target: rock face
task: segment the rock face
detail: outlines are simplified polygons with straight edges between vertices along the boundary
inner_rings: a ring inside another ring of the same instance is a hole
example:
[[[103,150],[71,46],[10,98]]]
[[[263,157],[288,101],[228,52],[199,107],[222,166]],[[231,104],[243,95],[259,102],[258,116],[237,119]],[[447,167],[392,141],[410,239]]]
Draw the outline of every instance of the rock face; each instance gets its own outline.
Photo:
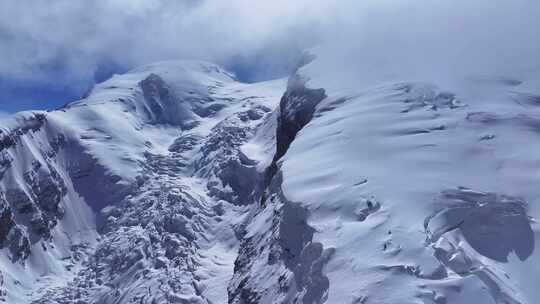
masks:
[[[264,207],[255,217],[252,224],[247,226],[247,233],[240,246],[239,255],[235,263],[235,272],[229,288],[229,303],[324,303],[327,299],[329,287],[329,281],[322,271],[323,266],[332,255],[333,250],[324,249],[322,244],[312,240],[315,230],[307,223],[308,213],[300,204],[287,200],[280,189],[282,180],[278,174],[273,180],[268,190],[270,194],[264,201]],[[265,223],[263,227],[256,225],[261,223]]]
[[[297,134],[312,118],[316,107],[326,96],[324,89],[310,89],[305,86],[306,81],[300,75],[296,74],[288,80],[288,88],[280,102],[278,123],[276,133],[276,151],[272,163],[268,169],[267,176],[267,183],[269,183],[276,173],[277,169],[277,161],[284,156]]]
[[[0,195],[0,241],[2,244],[5,242],[9,232],[14,225],[13,215],[10,204],[6,201],[4,194],[3,196],[3,193],[1,197]]]
[[[177,96],[174,93],[161,77],[152,73],[139,83],[143,93],[143,96],[147,105],[144,110],[147,115],[150,122],[157,124],[166,124],[177,125],[183,128],[189,128],[193,122],[193,118],[192,113],[188,110],[188,105]]]
[[[0,180],[2,187],[0,191],[0,219],[1,223],[0,236],[0,246],[9,250],[8,255],[12,261],[24,261],[31,252],[31,240],[49,240],[51,236],[51,231],[63,217],[64,211],[60,203],[67,192],[65,182],[56,169],[54,161],[61,144],[60,140],[51,145],[49,150],[39,150],[30,152],[31,147],[26,142],[27,138],[32,138],[43,131],[44,127],[47,123],[46,115],[42,113],[30,113],[20,115],[16,120],[15,127],[2,129],[3,147],[0,152],[4,160],[3,171]]]
[[[235,274],[229,288],[229,303],[325,303],[329,285],[328,278],[322,274],[322,267],[326,259],[331,255],[331,251],[325,251],[320,243],[313,242],[314,229],[307,223],[308,212],[299,204],[288,200],[281,191],[282,177],[278,170],[278,161],[284,156],[300,130],[312,119],[317,104],[326,97],[323,89],[308,89],[300,76],[296,75],[289,80],[288,87],[280,102],[276,131],[276,148],[272,162],[267,170],[264,183],[267,187],[261,201],[262,208],[252,222],[264,221],[272,224],[259,231],[247,229],[249,237],[245,237],[240,246],[239,256],[235,263]],[[256,255],[260,256],[259,260],[252,258]]]
[[[0,123],[0,302],[45,304],[90,303],[214,303],[248,304],[307,303],[494,303],[531,304],[540,296],[533,278],[538,275],[537,226],[538,175],[534,171],[539,161],[535,149],[518,149],[536,143],[538,110],[532,92],[516,92],[528,80],[495,82],[497,93],[512,88],[511,98],[524,99],[517,106],[505,99],[501,107],[480,101],[486,82],[471,96],[458,89],[427,82],[396,82],[361,88],[338,72],[327,75],[319,72],[319,65],[333,66],[333,59],[322,56],[300,68],[290,79],[250,84],[241,83],[217,65],[197,61],[163,62],[141,67],[97,85],[86,97],[54,112],[22,112]]]
[[[267,106],[256,105],[245,111],[238,112],[219,123],[212,129],[210,134],[200,148],[201,154],[194,167],[196,176],[208,180],[208,187],[210,195],[240,205],[252,203],[260,195],[257,191],[262,179],[256,167],[257,163],[244,154],[240,149],[254,134],[263,117],[271,111]]]

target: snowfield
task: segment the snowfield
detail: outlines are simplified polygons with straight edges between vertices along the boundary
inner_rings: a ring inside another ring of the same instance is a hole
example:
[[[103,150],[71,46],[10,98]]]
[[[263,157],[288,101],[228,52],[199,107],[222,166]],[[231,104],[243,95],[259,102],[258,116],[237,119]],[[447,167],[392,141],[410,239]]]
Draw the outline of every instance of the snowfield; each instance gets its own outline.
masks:
[[[214,64],[196,61],[161,62],[139,68],[95,86],[86,97],[53,112],[25,112],[0,120],[0,302],[21,303],[260,303],[449,304],[458,303],[535,304],[540,297],[535,278],[540,276],[539,232],[540,156],[536,151],[540,129],[540,71],[531,69],[506,75],[464,75],[436,78],[378,72],[369,79],[344,57],[337,58],[323,48],[313,50],[314,58],[289,78],[252,84],[240,83],[231,74]]]

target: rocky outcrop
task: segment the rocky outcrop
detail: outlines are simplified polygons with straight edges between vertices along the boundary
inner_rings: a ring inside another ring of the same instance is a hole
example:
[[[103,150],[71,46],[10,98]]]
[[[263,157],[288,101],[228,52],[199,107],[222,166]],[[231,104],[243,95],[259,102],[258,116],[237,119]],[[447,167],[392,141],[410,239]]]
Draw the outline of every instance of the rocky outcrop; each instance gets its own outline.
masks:
[[[281,189],[282,180],[278,162],[286,153],[297,134],[313,117],[316,107],[326,96],[323,89],[310,89],[305,87],[305,81],[297,74],[289,80],[287,91],[281,99],[276,134],[276,151],[271,164],[265,174],[265,179],[260,182],[264,191],[259,209],[250,223],[268,223],[262,227],[248,225],[240,247],[239,255],[235,263],[235,273],[229,287],[229,304],[278,303],[325,303],[329,287],[329,280],[322,272],[322,267],[332,254],[332,250],[323,249],[322,244],[313,241],[314,229],[307,224],[308,212],[300,203],[288,201]]]
[[[63,179],[53,166],[49,165],[44,169],[39,162],[35,161],[31,169],[24,174],[24,179],[26,183],[26,188],[11,188],[6,191],[6,200],[14,209],[18,213],[29,221],[29,227],[31,232],[45,238],[50,238],[50,229],[54,227],[58,220],[62,218],[64,211],[60,203],[62,198],[67,194],[67,189]]]
[[[311,89],[306,87],[306,80],[299,75],[294,75],[289,79],[287,90],[281,99],[279,107],[278,125],[276,132],[276,152],[272,162],[266,173],[266,182],[267,186],[278,170],[277,162],[287,151],[290,145],[295,138],[297,133],[311,120],[315,111],[316,107],[326,96],[324,89]]]
[[[64,214],[64,209],[61,203],[62,199],[67,193],[67,187],[63,177],[58,171],[55,158],[65,142],[64,135],[58,134],[51,142],[41,143],[38,139],[46,133],[47,116],[43,113],[21,113],[14,117],[12,123],[0,131],[0,197],[0,247],[8,248],[12,261],[23,261],[29,256],[32,243],[42,239],[51,239],[51,231],[57,224]],[[5,179],[9,180],[4,183]]]
[[[8,248],[10,252],[10,257],[12,261],[16,262],[21,260],[24,261],[30,254],[30,247],[31,245],[29,235],[23,227],[17,225],[11,229],[7,237],[7,241],[6,243]]]
[[[18,140],[22,135],[26,134],[30,131],[35,132],[39,131],[44,124],[46,123],[47,119],[46,114],[42,113],[31,113],[30,115],[24,114],[17,116],[17,127],[13,129],[9,130],[0,130],[0,152],[16,145]]]
[[[8,234],[12,227],[15,225],[12,212],[11,207],[6,200],[4,194],[0,192],[0,245],[6,241]]]
[[[256,106],[250,109],[232,115],[215,126],[201,147],[201,158],[196,161],[195,166],[196,175],[209,180],[208,187],[211,195],[240,205],[248,205],[258,199],[263,178],[256,168],[256,163],[247,157],[239,148],[253,136],[256,129],[262,122],[262,118],[271,110],[263,106]]]
[[[155,124],[167,124],[176,125],[185,128],[190,128],[194,126],[195,121],[188,104],[184,103],[165,82],[161,77],[155,74],[151,74],[139,83],[143,93],[145,109],[144,110],[148,117],[149,121]]]
[[[281,177],[278,173],[267,190],[268,195],[263,208],[252,220],[253,226],[248,225],[246,229],[246,235],[242,240],[238,257],[235,263],[234,275],[229,286],[229,303],[234,304],[279,303],[325,303],[330,281],[322,272],[322,268],[334,251],[323,248],[322,244],[313,241],[314,229],[307,224],[308,213],[300,204],[287,200],[281,190]],[[262,228],[259,223],[266,223]]]

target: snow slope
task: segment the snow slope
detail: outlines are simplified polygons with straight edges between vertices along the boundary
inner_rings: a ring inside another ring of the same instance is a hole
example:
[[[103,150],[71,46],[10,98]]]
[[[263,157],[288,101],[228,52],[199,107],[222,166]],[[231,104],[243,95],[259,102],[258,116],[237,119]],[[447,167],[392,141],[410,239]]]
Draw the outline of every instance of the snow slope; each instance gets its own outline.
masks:
[[[262,208],[247,228],[248,233],[240,251],[243,273],[233,279],[233,303],[247,303],[241,298],[248,297],[250,303],[535,303],[540,296],[535,279],[540,274],[538,249],[539,183],[537,146],[540,122],[540,70],[515,70],[512,76],[466,75],[421,78],[406,72],[366,74],[365,70],[355,70],[358,64],[350,64],[351,56],[339,56],[320,48],[313,51],[317,58],[289,80],[289,88],[281,103],[277,140],[279,154],[281,137],[284,152],[278,162]],[[257,251],[263,258],[253,262],[248,256]]]

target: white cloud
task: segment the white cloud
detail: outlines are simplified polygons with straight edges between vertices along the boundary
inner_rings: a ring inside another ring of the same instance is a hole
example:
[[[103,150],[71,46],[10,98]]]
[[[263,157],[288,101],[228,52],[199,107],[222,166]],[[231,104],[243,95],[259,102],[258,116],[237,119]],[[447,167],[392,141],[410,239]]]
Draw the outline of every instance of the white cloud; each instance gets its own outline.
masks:
[[[254,62],[263,57],[263,73],[288,66],[296,57],[301,49],[323,42],[334,47],[338,53],[351,54],[354,62],[360,65],[382,61],[399,69],[405,64],[418,70],[430,70],[436,68],[455,69],[463,66],[487,69],[506,63],[510,65],[535,62],[540,51],[537,30],[540,26],[540,13],[538,1],[530,0],[437,0],[367,0],[363,1],[351,0],[282,0],[264,1],[242,0],[87,0],[2,0],[0,6],[0,77],[41,82],[80,82],[90,79],[101,62],[105,61],[127,66],[133,66],[157,60],[180,58],[198,58],[225,64],[237,62]]]
[[[177,58],[198,58],[225,63],[235,58],[241,58],[279,50],[282,57],[287,56],[312,43],[317,37],[317,24],[321,22],[310,13],[318,8],[307,0],[295,1],[276,0],[271,2],[239,0],[190,1],[158,0],[145,1],[105,0],[88,1],[78,0],[35,1],[25,0],[2,0],[0,4],[0,57],[0,75],[11,78],[42,81],[60,81],[90,78],[102,59],[129,66],[158,60]],[[52,72],[58,79],[51,79]]]

